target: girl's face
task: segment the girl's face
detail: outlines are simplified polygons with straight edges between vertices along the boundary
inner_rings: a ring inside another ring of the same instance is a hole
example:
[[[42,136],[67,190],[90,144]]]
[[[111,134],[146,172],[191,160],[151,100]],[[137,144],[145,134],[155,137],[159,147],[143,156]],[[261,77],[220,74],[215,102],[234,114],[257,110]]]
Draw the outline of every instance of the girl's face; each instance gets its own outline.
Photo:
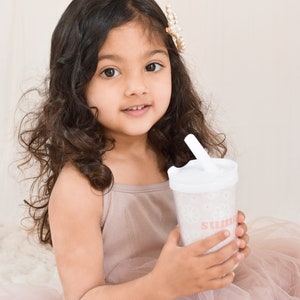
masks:
[[[97,107],[99,111],[98,121],[104,126],[107,136],[114,137],[118,135],[133,136],[145,135],[150,129],[164,114],[169,106],[171,94],[171,67],[168,52],[162,40],[155,36],[150,36],[143,26],[139,22],[133,21],[122,26],[115,28],[110,31],[106,40],[98,55],[98,64],[97,69],[87,88],[86,93],[87,102],[89,106]]]

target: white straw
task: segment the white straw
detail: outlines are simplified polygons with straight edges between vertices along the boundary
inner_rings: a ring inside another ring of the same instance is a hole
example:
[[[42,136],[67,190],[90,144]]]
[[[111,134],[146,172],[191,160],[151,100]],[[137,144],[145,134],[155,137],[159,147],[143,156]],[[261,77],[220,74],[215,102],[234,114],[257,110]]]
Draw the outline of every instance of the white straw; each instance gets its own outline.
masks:
[[[215,172],[219,170],[218,169],[206,151],[201,144],[196,138],[193,134],[190,134],[186,136],[184,140],[187,145],[196,158],[199,162],[199,163],[205,171],[211,172]]]

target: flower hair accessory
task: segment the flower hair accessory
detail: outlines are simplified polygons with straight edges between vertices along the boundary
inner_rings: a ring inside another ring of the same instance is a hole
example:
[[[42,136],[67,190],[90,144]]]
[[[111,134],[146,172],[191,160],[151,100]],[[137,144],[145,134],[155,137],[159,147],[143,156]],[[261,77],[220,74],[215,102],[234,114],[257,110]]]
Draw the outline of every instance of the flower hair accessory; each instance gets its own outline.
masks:
[[[185,48],[185,46],[183,38],[180,33],[181,31],[180,27],[178,25],[177,15],[174,12],[171,6],[172,5],[166,5],[166,15],[168,22],[168,27],[166,28],[166,32],[172,37],[175,44],[176,45],[179,52],[183,52]]]

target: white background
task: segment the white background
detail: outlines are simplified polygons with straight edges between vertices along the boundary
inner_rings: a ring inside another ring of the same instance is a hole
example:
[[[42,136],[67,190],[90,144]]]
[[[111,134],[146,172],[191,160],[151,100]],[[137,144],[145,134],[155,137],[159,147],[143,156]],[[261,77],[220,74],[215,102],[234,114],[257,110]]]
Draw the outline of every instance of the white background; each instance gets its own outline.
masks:
[[[273,216],[300,222],[300,142],[299,138],[300,124],[300,20],[300,0],[253,0],[249,1],[233,0],[169,0],[178,16],[186,44],[185,59],[197,86],[213,109],[216,123],[227,135],[230,148],[230,156],[239,162],[240,181],[238,187],[238,207],[244,211],[250,220],[260,216]],[[47,70],[51,34],[57,21],[69,1],[63,0],[0,0],[0,30],[1,36],[0,61],[0,222],[19,222],[22,211],[20,205],[26,196],[26,186],[17,181],[20,176],[13,162],[17,159],[16,150],[16,123],[20,114],[16,113],[17,103],[22,91],[41,82]]]

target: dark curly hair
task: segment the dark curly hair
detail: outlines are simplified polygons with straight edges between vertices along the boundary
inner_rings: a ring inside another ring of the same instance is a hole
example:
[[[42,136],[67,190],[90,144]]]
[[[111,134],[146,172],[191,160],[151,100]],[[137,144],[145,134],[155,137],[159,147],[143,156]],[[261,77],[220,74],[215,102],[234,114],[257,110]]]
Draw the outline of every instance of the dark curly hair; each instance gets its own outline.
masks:
[[[160,168],[165,174],[170,165],[181,166],[194,157],[188,149],[184,142],[184,137],[192,132],[207,150],[214,156],[223,157],[226,152],[225,139],[224,135],[216,133],[207,123],[204,114],[204,104],[194,88],[183,61],[171,37],[166,31],[168,21],[159,6],[152,0],[73,0],[59,20],[52,36],[50,63],[50,72],[47,78],[41,104],[37,111],[26,114],[20,125],[19,140],[25,151],[24,159],[19,167],[38,166],[37,174],[32,177],[30,199],[25,201],[29,209],[29,215],[34,221],[33,227],[37,230],[40,242],[52,244],[48,218],[48,202],[54,185],[61,170],[66,163],[71,163],[88,179],[92,187],[102,191],[110,187],[113,183],[113,176],[109,168],[103,164],[103,154],[114,147],[114,141],[105,137],[103,128],[97,119],[97,109],[88,107],[85,96],[86,88],[96,70],[99,50],[105,41],[110,30],[133,20],[141,21],[150,33],[158,34],[162,39],[167,47],[171,63],[172,81],[172,91],[170,104],[165,114],[151,129],[148,134],[149,143],[158,155]]]

